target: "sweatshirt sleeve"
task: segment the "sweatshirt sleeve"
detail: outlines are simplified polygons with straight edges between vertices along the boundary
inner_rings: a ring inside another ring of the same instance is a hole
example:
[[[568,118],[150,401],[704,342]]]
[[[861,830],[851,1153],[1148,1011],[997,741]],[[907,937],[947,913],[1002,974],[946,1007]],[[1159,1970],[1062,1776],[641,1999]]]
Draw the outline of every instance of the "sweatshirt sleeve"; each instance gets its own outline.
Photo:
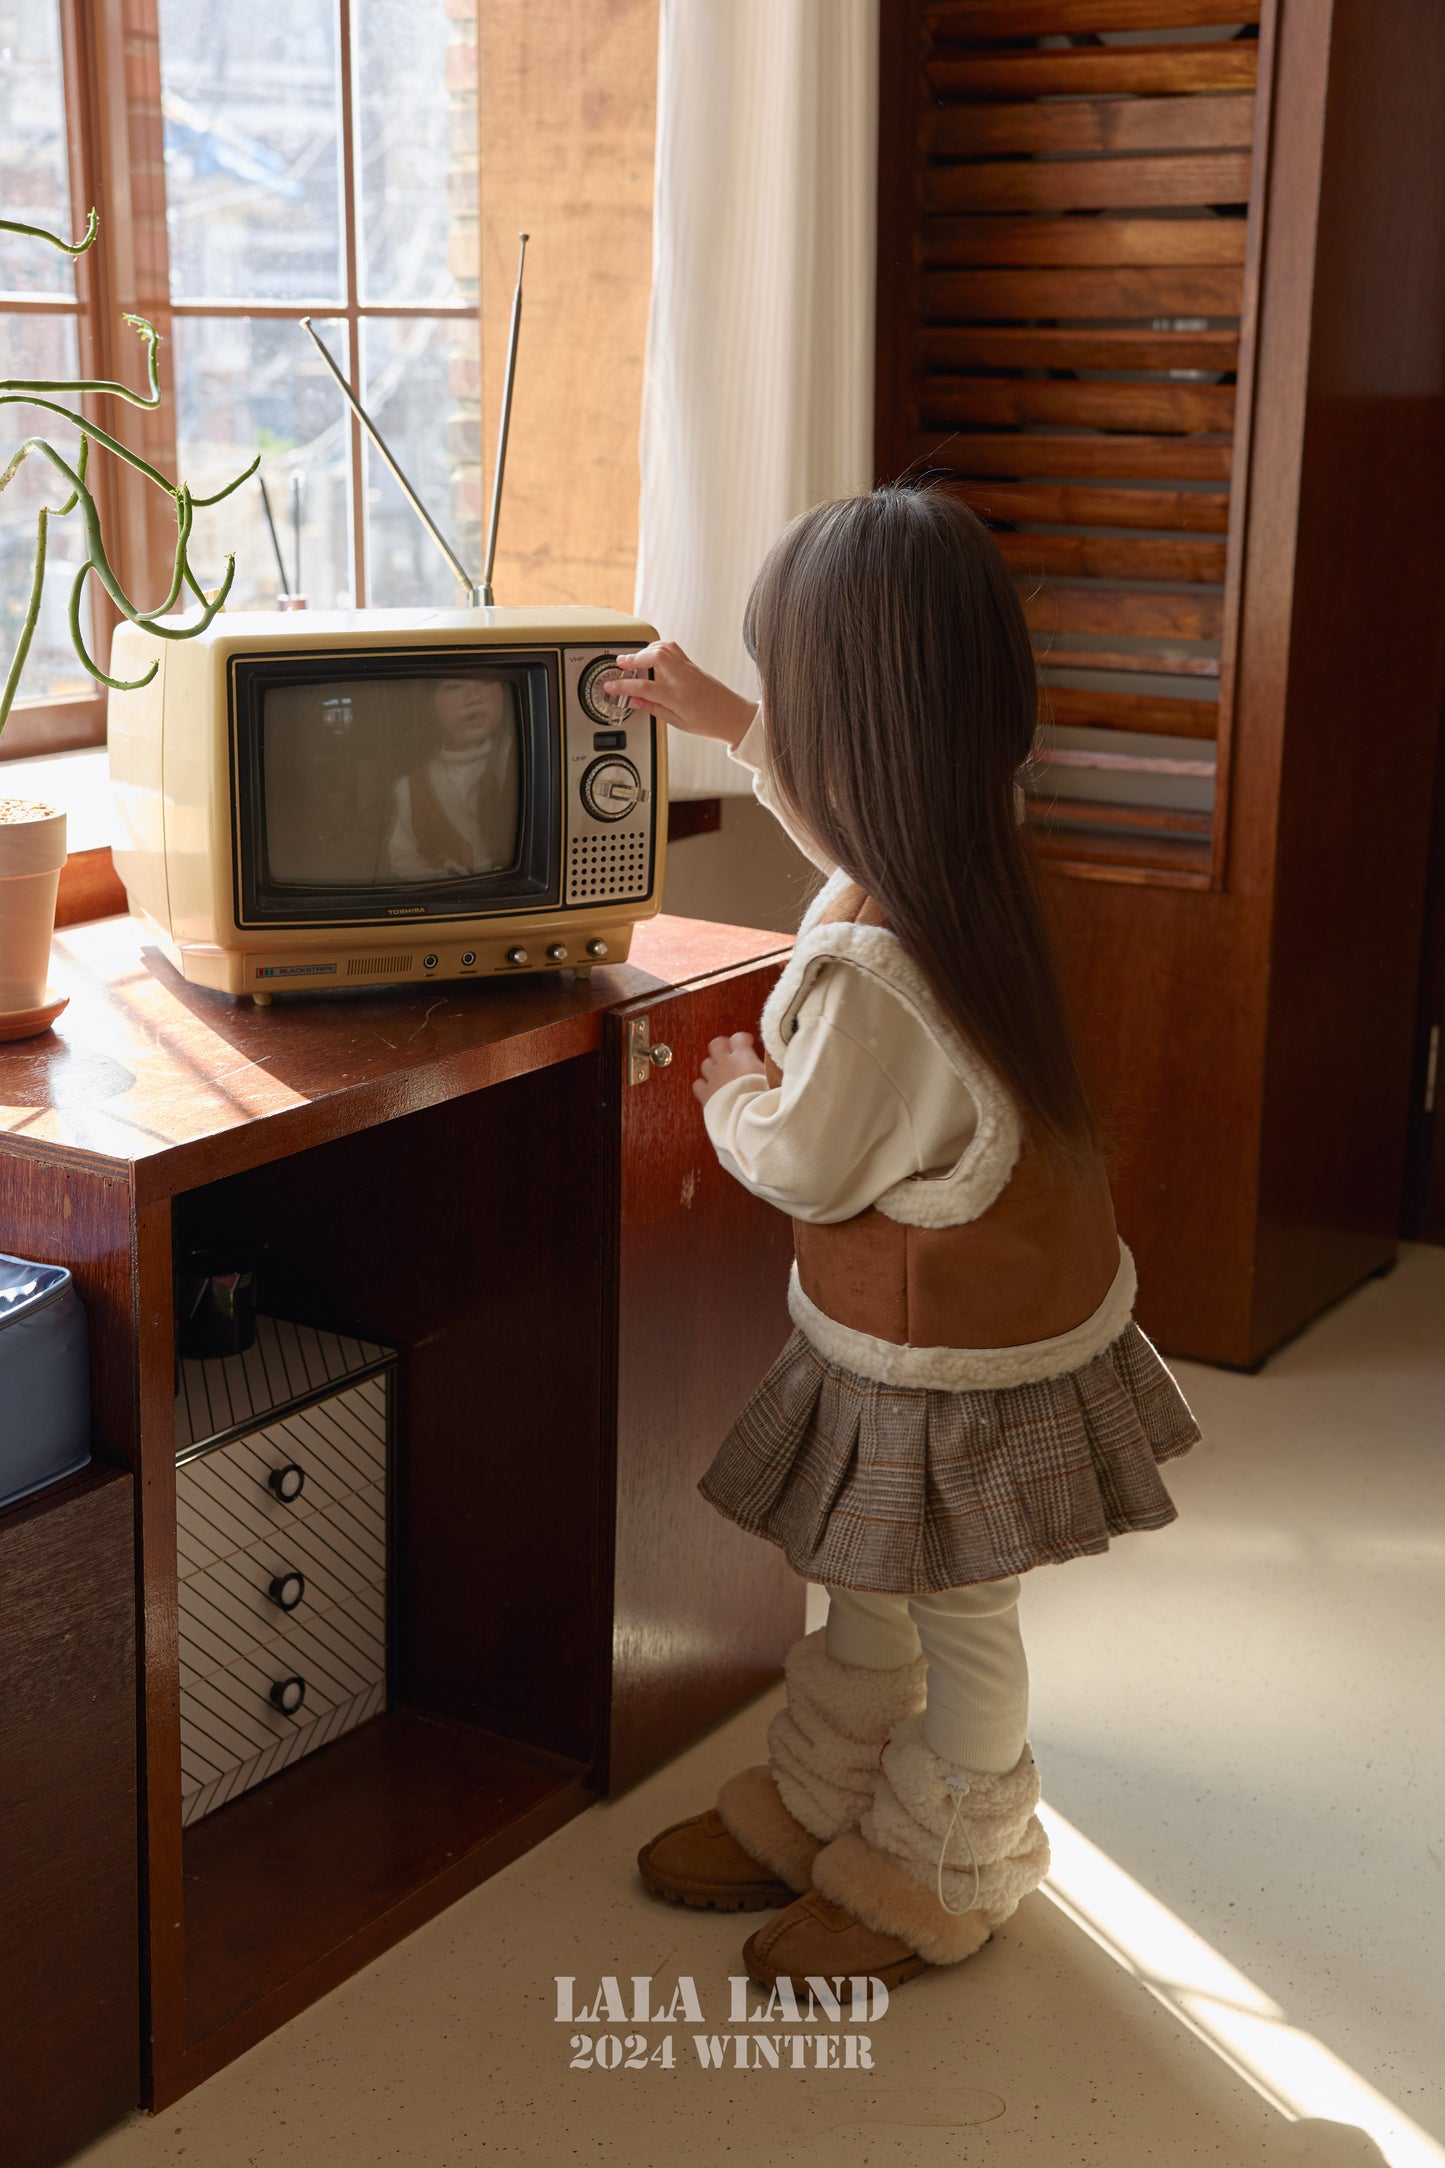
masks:
[[[977,1110],[926,1030],[892,994],[842,961],[825,969],[797,1013],[797,1030],[788,1045],[781,1083],[773,1088],[761,1074],[735,1079],[712,1096],[704,1111],[705,1125],[724,1167],[754,1193],[800,1220],[829,1224],[863,1211],[897,1181],[954,1162],[973,1134]]]

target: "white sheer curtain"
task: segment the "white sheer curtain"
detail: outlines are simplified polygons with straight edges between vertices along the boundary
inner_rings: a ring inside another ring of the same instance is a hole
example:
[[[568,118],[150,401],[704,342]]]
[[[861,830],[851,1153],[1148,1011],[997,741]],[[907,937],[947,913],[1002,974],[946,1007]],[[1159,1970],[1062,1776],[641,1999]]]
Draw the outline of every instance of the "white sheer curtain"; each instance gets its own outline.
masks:
[[[742,610],[755,571],[782,525],[809,505],[871,482],[878,0],[661,0],[655,200],[654,272],[642,413],[638,612],[738,690],[757,689],[742,640]],[[672,796],[711,796],[748,787],[720,748],[673,734]]]

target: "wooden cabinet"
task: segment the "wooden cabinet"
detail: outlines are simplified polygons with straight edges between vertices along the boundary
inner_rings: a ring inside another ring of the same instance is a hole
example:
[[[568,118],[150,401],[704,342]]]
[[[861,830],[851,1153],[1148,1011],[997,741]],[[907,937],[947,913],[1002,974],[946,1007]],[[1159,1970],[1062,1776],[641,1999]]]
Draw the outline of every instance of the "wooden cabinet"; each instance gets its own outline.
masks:
[[[16,1250],[70,1263],[90,1313],[97,1451],[137,1477],[145,1767],[141,1848],[147,2099],[165,2105],[597,1797],[636,1780],[773,1678],[802,1623],[803,1588],[771,1547],[745,1539],[705,1508],[692,1486],[786,1331],[787,1224],[723,1176],[707,1145],[690,1085],[708,1036],[754,1023],[782,959],[778,936],[663,919],[639,929],[630,962],[592,976],[238,1007],[182,984],[124,919],[61,935],[56,970],[73,996],[61,1036],[0,1050],[0,1217]],[[174,1241],[241,1244],[259,1259],[263,1308],[396,1351],[386,1711],[182,1829],[171,1251]],[[628,1039],[638,1025],[675,1054],[628,1083]]]
[[[0,1512],[0,1872],[4,1960],[0,1968],[0,2153],[9,2168],[48,2168],[134,2106],[139,2080],[139,1996],[136,1848],[136,1698],[132,1480],[116,1469],[92,1468]]]
[[[1042,664],[1044,747],[1029,802],[1070,990],[1115,1131],[1120,1223],[1140,1262],[1140,1320],[1173,1352],[1250,1365],[1394,1253],[1400,1206],[1433,759],[1445,665],[1445,340],[1445,12],[1432,0],[900,0],[881,14],[877,459],[880,478],[919,468],[942,475],[990,522],[1021,581]]]

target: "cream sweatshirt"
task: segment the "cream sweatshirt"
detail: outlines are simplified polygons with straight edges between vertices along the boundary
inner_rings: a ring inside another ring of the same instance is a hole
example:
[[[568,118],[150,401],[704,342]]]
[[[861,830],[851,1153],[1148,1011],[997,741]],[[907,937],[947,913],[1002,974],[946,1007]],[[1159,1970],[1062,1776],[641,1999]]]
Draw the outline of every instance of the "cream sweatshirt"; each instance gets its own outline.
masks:
[[[866,1209],[898,1181],[951,1168],[974,1137],[977,1105],[933,1033],[880,978],[839,957],[821,960],[798,1007],[778,1088],[759,1073],[731,1080],[704,1107],[705,1126],[722,1163],[749,1190],[797,1218],[817,1223],[839,1222]],[[788,816],[770,783],[760,712],[731,756],[753,773],[755,794],[835,888],[838,871]]]

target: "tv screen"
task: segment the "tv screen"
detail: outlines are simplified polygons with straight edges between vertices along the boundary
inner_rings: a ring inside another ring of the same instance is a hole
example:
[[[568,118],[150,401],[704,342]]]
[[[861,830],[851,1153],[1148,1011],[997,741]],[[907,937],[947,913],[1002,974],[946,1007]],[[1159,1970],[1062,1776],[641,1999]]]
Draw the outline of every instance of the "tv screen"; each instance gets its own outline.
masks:
[[[519,855],[522,763],[516,687],[500,674],[477,670],[454,676],[422,676],[369,682],[355,677],[274,688],[266,700],[263,765],[269,873],[274,885],[308,890],[464,881],[514,868]]]
[[[558,710],[555,661],[533,653],[479,659],[476,651],[413,651],[307,659],[238,658],[235,666],[238,862],[244,918],[281,923],[364,921],[399,915],[462,916],[561,897],[556,786]]]

